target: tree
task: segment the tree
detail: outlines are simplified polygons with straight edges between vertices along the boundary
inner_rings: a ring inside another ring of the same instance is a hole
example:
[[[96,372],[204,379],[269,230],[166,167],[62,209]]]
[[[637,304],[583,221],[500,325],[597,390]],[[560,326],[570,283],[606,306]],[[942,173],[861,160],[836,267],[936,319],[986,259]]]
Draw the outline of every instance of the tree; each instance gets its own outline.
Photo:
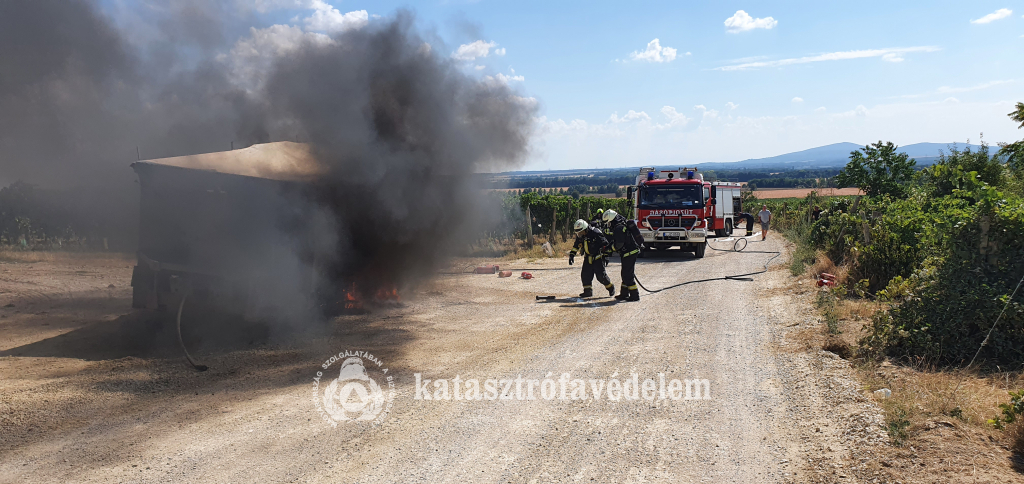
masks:
[[[989,156],[989,146],[982,140],[980,149],[972,151],[970,144],[962,151],[957,149],[955,144],[949,148],[949,154],[941,153],[935,164],[922,170],[922,180],[926,186],[932,187],[932,196],[939,197],[953,194],[955,190],[963,190],[972,191],[986,184],[1002,189],[1006,183],[1005,171],[999,155]]]
[[[1001,146],[999,154],[1006,157],[1007,162],[1010,167],[1016,171],[1024,171],[1024,140]],[[1007,115],[1016,122],[1020,123],[1018,129],[1024,128],[1024,103],[1018,102],[1015,110]]]
[[[846,166],[836,177],[837,186],[857,186],[869,196],[888,195],[898,197],[904,195],[913,177],[916,161],[909,158],[906,153],[897,153],[897,146],[891,142],[878,141],[850,154],[850,160]]]

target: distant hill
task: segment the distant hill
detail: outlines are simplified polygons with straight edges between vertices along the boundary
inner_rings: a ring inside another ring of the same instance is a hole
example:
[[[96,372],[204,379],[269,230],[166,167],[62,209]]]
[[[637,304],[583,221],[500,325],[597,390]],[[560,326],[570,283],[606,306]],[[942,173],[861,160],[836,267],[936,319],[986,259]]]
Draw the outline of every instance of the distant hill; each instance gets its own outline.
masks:
[[[777,156],[757,159],[751,159],[735,162],[727,162],[697,163],[698,167],[703,170],[728,170],[762,170],[766,169],[775,170],[809,169],[818,168],[843,168],[849,160],[850,153],[865,146],[854,143],[845,142],[832,144]],[[948,145],[941,143],[917,143],[899,147],[899,152],[904,152],[916,160],[918,165],[930,165],[937,159],[940,151],[948,151]],[[965,149],[968,145],[973,149],[979,149],[978,145],[957,144],[958,149]]]
[[[770,157],[732,162],[687,162],[685,166],[696,166],[703,171],[712,170],[784,171],[802,169],[843,168],[849,160],[850,152],[863,148],[859,143],[842,142]],[[488,179],[506,177],[536,176],[545,178],[558,177],[618,174],[622,173],[633,175],[640,167],[621,167],[619,168],[590,168],[551,170],[521,171],[480,174],[482,179]],[[940,151],[948,151],[948,144],[938,143],[917,143],[898,147],[900,152],[904,152],[916,160],[918,166],[926,166],[934,163]],[[663,165],[654,166],[658,169],[676,169],[685,164]],[[957,144],[957,148],[962,150],[969,146],[976,151],[981,146],[973,145]]]

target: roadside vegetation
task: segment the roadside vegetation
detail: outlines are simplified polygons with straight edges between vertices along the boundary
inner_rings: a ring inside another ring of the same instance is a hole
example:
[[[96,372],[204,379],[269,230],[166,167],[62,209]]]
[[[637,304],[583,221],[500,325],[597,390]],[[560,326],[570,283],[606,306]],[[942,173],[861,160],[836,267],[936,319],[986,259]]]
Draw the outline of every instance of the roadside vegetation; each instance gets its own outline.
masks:
[[[1024,448],[1023,402],[1024,372],[1024,235],[1024,141],[994,148],[983,143],[979,149],[951,147],[933,165],[916,171],[914,161],[899,153],[894,144],[879,142],[852,153],[849,164],[835,179],[840,186],[857,186],[866,196],[822,198],[813,193],[804,199],[751,200],[747,203],[766,203],[775,216],[773,225],[795,243],[790,271],[795,275],[834,274],[838,285],[822,288],[815,302],[823,316],[822,346],[852,360],[862,372],[869,391],[886,388],[893,393],[883,401],[893,445],[901,446],[913,441],[917,431],[939,419],[954,426],[967,425],[979,431],[997,431],[1021,459]],[[1024,128],[1024,102],[1008,115]]]

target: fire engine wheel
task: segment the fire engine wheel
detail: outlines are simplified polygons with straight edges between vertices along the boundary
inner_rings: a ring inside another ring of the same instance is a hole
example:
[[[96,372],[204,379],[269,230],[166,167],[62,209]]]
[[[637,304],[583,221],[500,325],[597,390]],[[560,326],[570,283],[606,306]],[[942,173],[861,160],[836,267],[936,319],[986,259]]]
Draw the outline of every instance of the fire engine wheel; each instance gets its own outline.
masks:
[[[733,222],[730,220],[726,220],[725,223],[724,235],[727,236],[731,236],[733,232]]]
[[[698,258],[703,258],[705,254],[706,248],[706,242],[700,244],[696,246],[694,253],[695,257]]]

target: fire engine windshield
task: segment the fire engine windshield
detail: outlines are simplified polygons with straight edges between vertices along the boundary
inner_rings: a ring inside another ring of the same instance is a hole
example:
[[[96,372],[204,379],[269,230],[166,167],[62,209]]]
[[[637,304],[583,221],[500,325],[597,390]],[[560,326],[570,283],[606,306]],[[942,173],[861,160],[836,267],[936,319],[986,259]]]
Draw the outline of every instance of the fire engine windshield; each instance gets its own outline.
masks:
[[[701,186],[694,184],[688,184],[669,187],[656,187],[646,186],[640,188],[638,208],[643,209],[668,209],[691,208],[702,208],[704,205],[702,197]]]

